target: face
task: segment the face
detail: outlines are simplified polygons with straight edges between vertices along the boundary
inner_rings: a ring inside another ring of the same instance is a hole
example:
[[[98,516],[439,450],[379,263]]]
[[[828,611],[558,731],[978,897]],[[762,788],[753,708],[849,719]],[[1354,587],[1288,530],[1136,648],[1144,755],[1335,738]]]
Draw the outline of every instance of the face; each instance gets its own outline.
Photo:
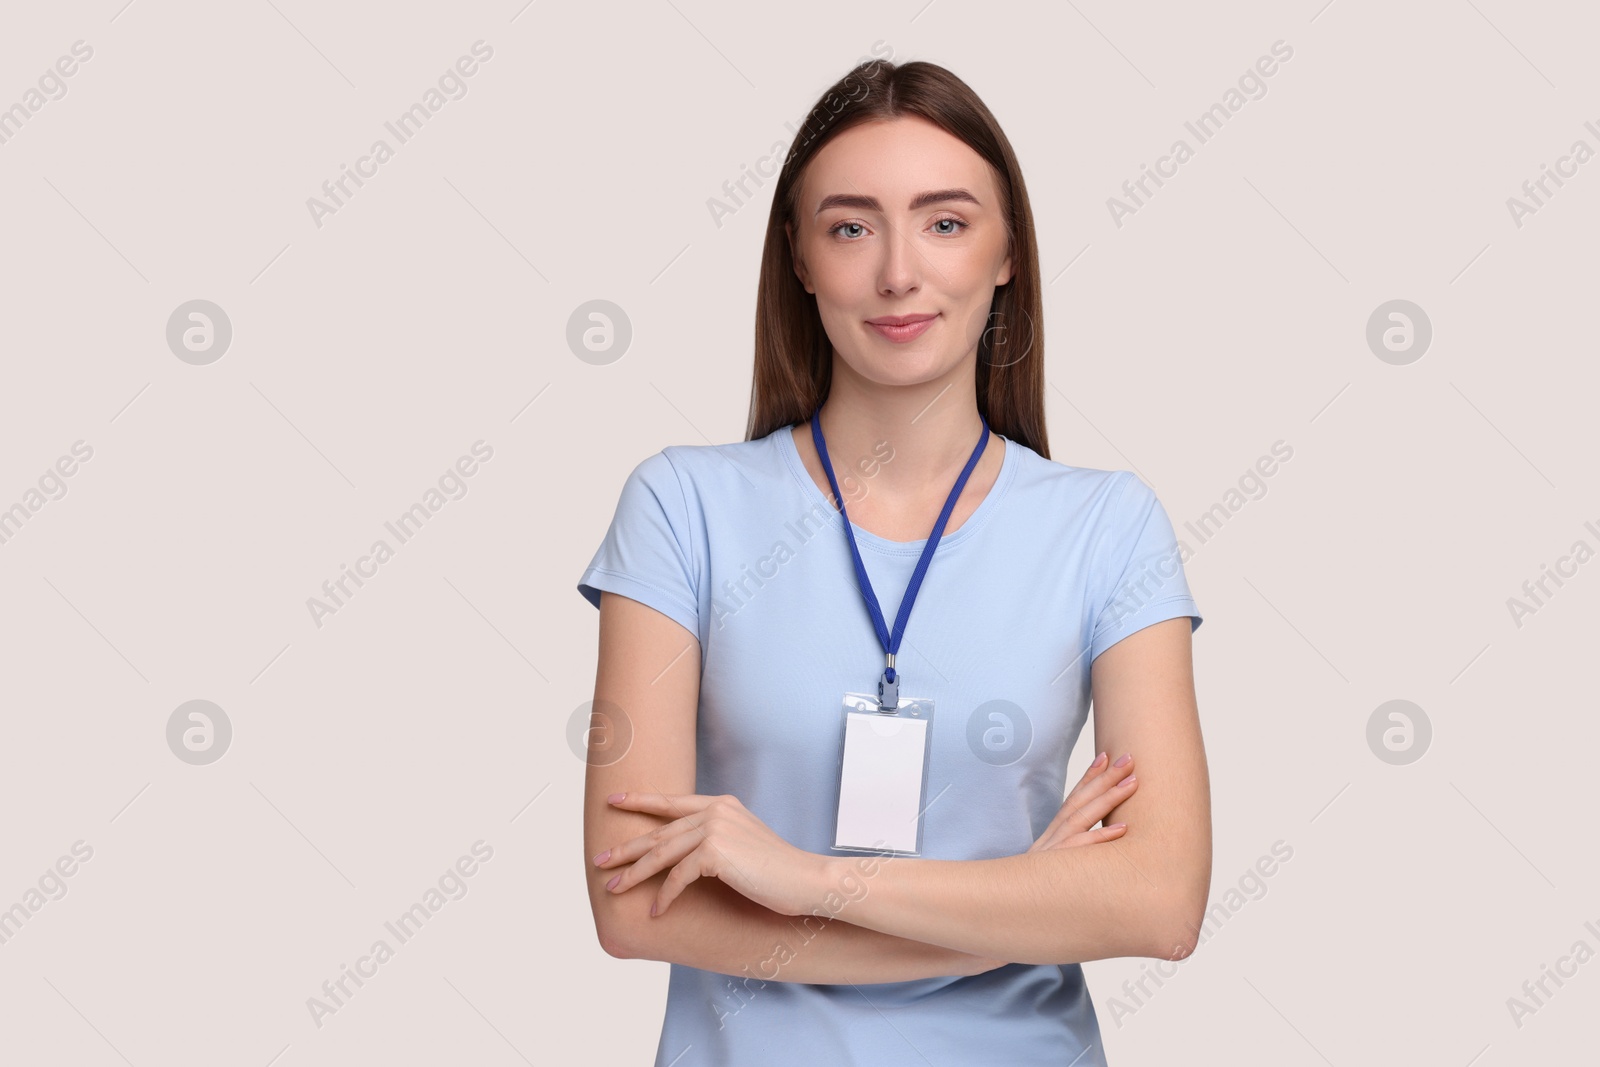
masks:
[[[837,354],[854,372],[876,383],[902,385],[938,380],[975,355],[997,287],[1012,278],[1012,263],[994,175],[987,163],[964,142],[922,118],[908,116],[885,122],[863,123],[835,137],[809,162],[801,182],[797,223],[787,226],[797,276],[817,301],[821,320]],[[892,323],[906,318],[923,320],[904,327]]]

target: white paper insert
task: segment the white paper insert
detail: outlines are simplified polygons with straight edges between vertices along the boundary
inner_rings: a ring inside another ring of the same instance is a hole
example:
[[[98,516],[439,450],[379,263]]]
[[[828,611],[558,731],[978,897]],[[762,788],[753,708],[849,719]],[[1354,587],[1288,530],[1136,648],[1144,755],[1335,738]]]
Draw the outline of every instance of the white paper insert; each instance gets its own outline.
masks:
[[[920,813],[928,720],[919,718],[870,712],[849,714],[846,719],[842,773],[835,841],[835,848],[889,849],[914,853],[918,846],[918,821]]]

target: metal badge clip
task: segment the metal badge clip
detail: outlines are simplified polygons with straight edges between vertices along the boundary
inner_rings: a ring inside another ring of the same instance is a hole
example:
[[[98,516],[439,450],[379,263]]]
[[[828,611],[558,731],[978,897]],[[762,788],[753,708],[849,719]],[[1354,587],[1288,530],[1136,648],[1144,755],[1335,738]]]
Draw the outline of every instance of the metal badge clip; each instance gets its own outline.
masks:
[[[899,693],[900,677],[894,670],[894,654],[887,654],[885,674],[878,681],[878,695],[881,713],[888,714],[896,714],[899,706]],[[889,676],[892,672],[895,676],[892,681]]]

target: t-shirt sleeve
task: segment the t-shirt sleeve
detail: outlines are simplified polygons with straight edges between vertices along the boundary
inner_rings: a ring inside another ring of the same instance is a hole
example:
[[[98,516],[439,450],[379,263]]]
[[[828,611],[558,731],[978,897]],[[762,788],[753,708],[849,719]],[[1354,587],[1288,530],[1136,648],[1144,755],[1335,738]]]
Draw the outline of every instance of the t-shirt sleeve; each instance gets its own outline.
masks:
[[[1203,622],[1188,586],[1174,530],[1167,513],[1153,491],[1133,472],[1127,472],[1117,503],[1111,508],[1109,529],[1099,547],[1101,562],[1097,570],[1100,605],[1093,632],[1091,661],[1122,638],[1154,623],[1181,616],[1192,618],[1191,633]]]
[[[610,526],[597,552],[577,583],[579,592],[598,609],[601,590],[617,593],[654,608],[699,637],[697,571],[690,548],[689,512],[681,482],[671,459],[662,451],[640,462],[626,479]]]

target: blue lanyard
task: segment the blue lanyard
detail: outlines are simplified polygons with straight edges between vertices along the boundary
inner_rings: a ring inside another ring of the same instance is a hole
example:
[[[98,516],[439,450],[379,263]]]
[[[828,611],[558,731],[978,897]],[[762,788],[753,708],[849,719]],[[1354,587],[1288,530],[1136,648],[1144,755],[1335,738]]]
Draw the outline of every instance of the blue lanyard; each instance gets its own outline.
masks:
[[[953,488],[928,539],[900,605],[892,634],[887,629],[882,611],[867,574],[829,457],[820,425],[820,405],[810,418],[813,440],[837,501],[853,557],[858,582],[875,628],[886,655],[885,672],[878,685],[880,705],[892,712],[898,708],[899,678],[895,670],[894,662],[912,606],[957,500],[986,446],[990,430],[981,413],[982,435]]]

